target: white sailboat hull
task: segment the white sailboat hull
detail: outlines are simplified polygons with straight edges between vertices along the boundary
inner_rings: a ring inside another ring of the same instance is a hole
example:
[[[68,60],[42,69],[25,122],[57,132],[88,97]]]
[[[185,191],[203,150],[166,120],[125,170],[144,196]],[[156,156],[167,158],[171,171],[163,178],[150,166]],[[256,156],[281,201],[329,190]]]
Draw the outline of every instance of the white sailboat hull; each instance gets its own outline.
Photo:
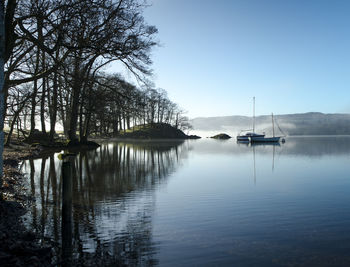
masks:
[[[256,137],[252,136],[251,138],[250,136],[250,141],[251,143],[258,142],[279,142],[281,137]]]
[[[244,135],[238,135],[237,137],[237,141],[240,142],[250,142],[250,138],[253,137],[255,138],[258,137],[262,138],[266,135],[262,134],[251,133],[247,133]]]

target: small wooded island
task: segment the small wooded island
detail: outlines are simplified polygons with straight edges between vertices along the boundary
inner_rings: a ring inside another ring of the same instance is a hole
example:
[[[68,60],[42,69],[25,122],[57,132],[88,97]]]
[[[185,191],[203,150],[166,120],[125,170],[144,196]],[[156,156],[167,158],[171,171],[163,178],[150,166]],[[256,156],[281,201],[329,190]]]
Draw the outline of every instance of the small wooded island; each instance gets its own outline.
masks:
[[[187,135],[181,130],[174,127],[169,124],[165,123],[152,123],[150,124],[134,126],[127,130],[121,131],[117,137],[124,138],[148,139],[198,139],[202,137],[194,135]]]
[[[232,137],[230,136],[229,135],[224,133],[219,133],[221,134],[218,134],[214,136],[213,136],[209,138],[224,140],[229,139]]]

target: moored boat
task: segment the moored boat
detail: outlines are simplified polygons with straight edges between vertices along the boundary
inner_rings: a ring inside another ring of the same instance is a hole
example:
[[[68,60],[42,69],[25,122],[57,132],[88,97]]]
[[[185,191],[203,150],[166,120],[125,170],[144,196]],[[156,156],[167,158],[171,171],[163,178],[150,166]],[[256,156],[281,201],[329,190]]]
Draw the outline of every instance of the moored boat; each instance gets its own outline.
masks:
[[[253,136],[249,137],[249,141],[252,143],[258,143],[256,142],[267,143],[275,143],[279,142],[281,137],[279,136],[275,136],[274,124],[274,120],[273,113],[271,114],[272,118],[272,125],[273,135],[272,137],[268,137],[262,136],[264,137],[257,136]]]
[[[244,130],[240,132],[240,134],[238,134],[236,138],[237,138],[237,142],[251,142],[251,138],[262,138],[266,135],[265,134],[261,134],[255,133],[255,97],[253,97],[253,127],[252,132],[247,132],[252,130]],[[241,133],[245,132],[247,133],[243,134]]]
[[[259,134],[252,132],[248,132],[244,134],[239,134],[237,137],[237,141],[240,142],[250,142],[250,140],[252,137],[255,138],[264,138],[265,135],[263,134]]]

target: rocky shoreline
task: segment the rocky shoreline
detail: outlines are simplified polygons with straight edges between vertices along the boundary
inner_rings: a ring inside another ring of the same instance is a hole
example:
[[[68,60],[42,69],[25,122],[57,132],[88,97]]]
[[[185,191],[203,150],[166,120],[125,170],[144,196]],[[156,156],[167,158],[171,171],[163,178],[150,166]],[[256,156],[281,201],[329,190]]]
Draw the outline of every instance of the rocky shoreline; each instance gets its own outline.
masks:
[[[53,266],[62,265],[61,258],[57,253],[57,245],[49,238],[44,238],[28,230],[25,225],[23,215],[25,215],[35,199],[27,193],[28,187],[24,174],[19,171],[19,167],[22,160],[39,158],[45,156],[64,150],[75,153],[87,149],[97,148],[99,144],[92,141],[81,143],[69,143],[65,145],[61,143],[57,143],[49,145],[41,144],[27,144],[21,141],[12,143],[9,147],[4,147],[3,160],[3,183],[0,187],[0,266]],[[84,266],[89,266],[93,265],[97,262],[103,262],[103,259],[91,259],[90,261],[86,260],[80,264]]]
[[[21,217],[26,213],[28,208],[33,200],[27,195],[25,183],[23,174],[19,172],[19,164],[21,160],[38,155],[38,151],[30,146],[25,144],[13,146],[4,149],[3,155],[4,161],[3,183],[0,189],[0,266],[52,266],[52,255],[53,251],[50,245],[43,245],[39,237],[32,232],[28,231],[25,226]]]

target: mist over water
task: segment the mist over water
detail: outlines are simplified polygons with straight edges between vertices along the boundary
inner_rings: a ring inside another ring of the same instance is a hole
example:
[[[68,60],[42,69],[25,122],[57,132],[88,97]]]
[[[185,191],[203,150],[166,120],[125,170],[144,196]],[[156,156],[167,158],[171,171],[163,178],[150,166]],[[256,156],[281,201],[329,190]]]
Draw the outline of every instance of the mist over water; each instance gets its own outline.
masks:
[[[309,112],[309,113],[278,115],[274,115],[274,127],[276,135],[350,135],[350,114],[325,114],[317,112]],[[219,132],[225,132],[232,136],[236,136],[241,130],[248,130],[252,131],[253,127],[253,118],[244,116],[227,116],[223,117],[217,117],[197,118],[190,120],[194,128],[193,133],[205,137],[208,131],[211,137]],[[272,115],[264,115],[255,117],[255,131],[259,133],[265,132],[266,135],[272,135],[273,132]]]
[[[343,266],[349,263],[350,234],[348,228],[350,221],[350,165],[350,137],[294,137],[279,145],[257,145],[237,144],[234,139],[224,141],[209,139],[169,142],[107,142],[95,151],[82,152],[75,158],[73,166],[71,224],[67,226],[71,232],[69,240],[62,233],[62,191],[61,164],[56,155],[41,159],[24,161],[22,168],[27,174],[31,194],[35,199],[35,204],[26,216],[26,226],[57,242],[56,250],[59,258],[71,257],[75,263],[96,262],[106,264],[133,265],[190,266],[194,265],[281,266],[297,265],[308,266],[332,266],[336,262]]]

